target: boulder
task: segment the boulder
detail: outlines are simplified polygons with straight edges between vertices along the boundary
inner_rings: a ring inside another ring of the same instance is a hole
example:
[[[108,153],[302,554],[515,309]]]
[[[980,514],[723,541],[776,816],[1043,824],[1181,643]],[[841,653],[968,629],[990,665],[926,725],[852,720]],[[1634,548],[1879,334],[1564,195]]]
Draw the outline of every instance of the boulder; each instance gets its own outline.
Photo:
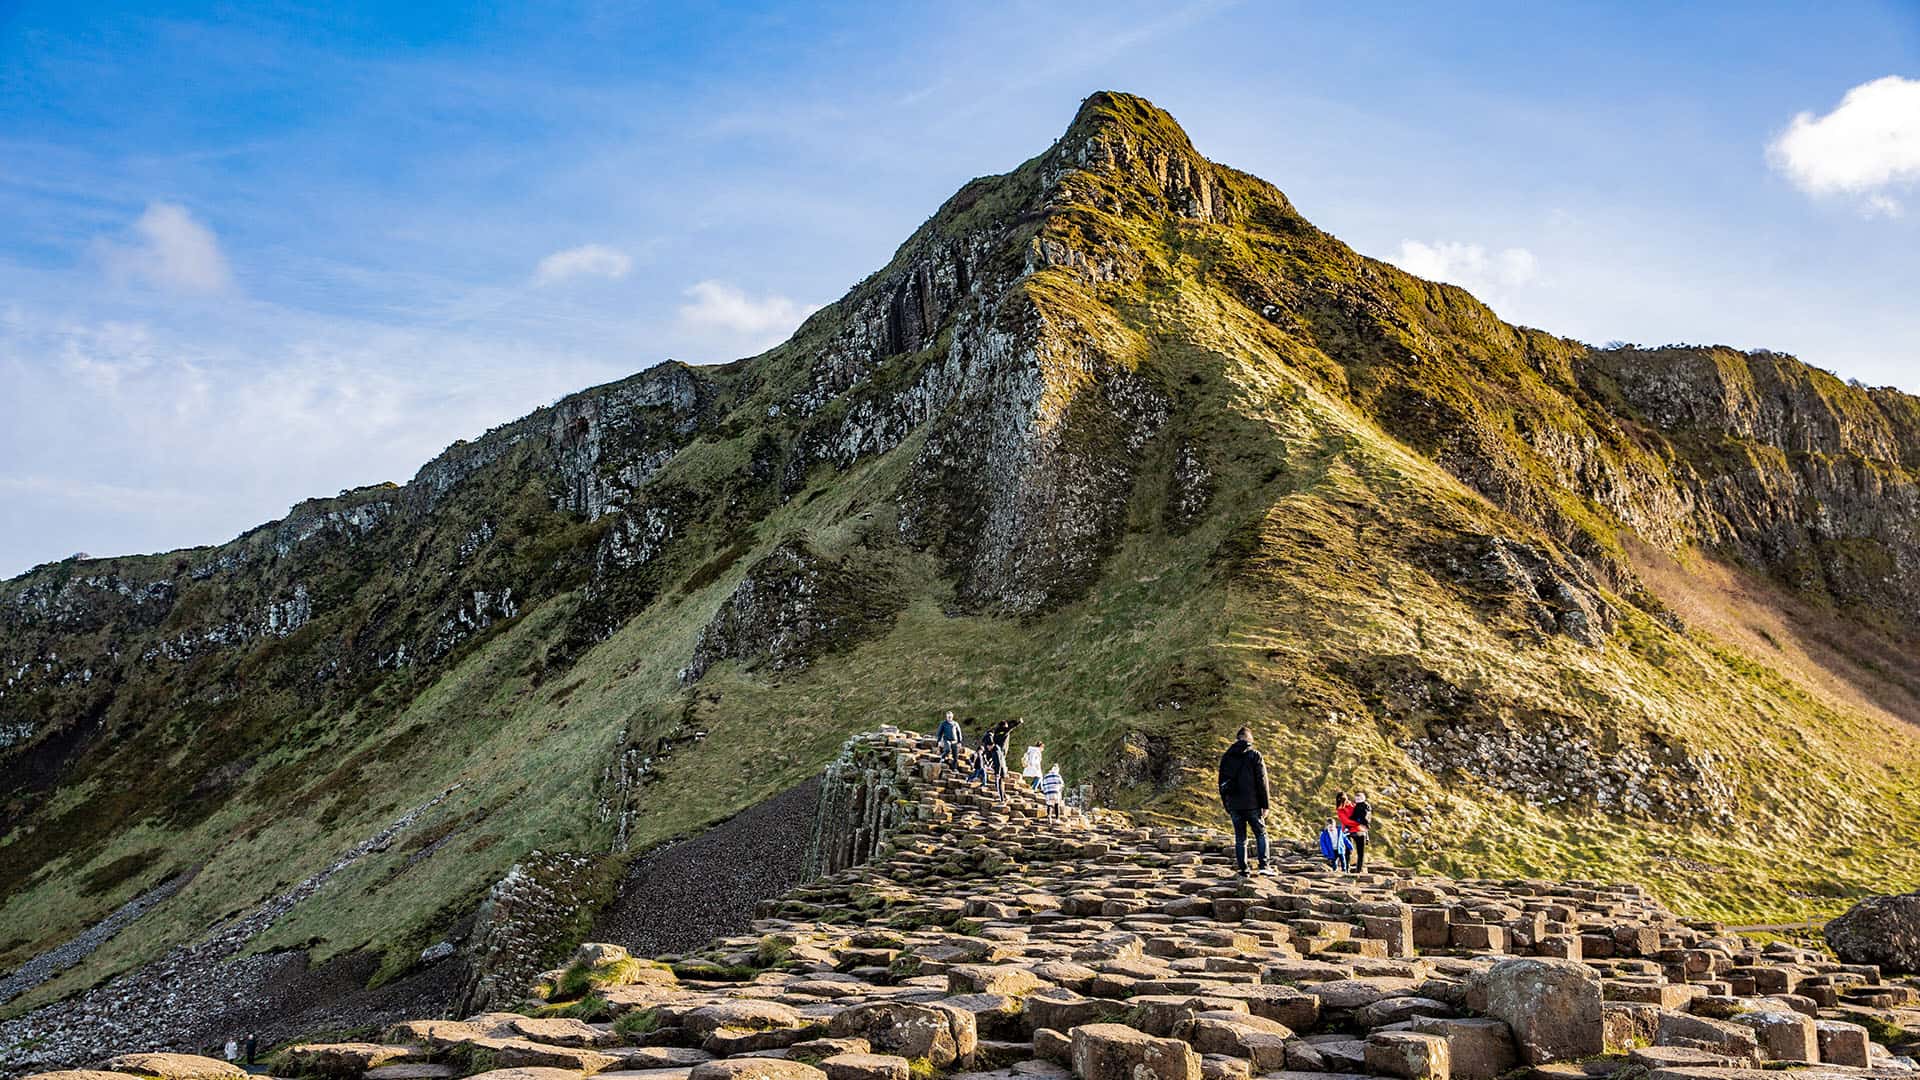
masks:
[[[1069,1034],[1071,1042],[1070,1056],[1072,1071],[1079,1080],[1203,1080],[1200,1058],[1188,1044],[1178,1039],[1155,1037],[1121,1024],[1102,1023],[1076,1027]]]
[[[1048,985],[1030,969],[1015,965],[962,964],[947,969],[949,994],[990,993],[1013,997],[1023,996]]]
[[[1522,1063],[1532,1065],[1575,1060],[1604,1053],[1603,992],[1600,976],[1583,963],[1555,958],[1532,957],[1502,960],[1473,978],[1468,990],[1468,1002],[1478,1011],[1507,1023]]]
[[[822,1060],[818,1065],[830,1080],[908,1080],[910,1069],[908,1059],[899,1056],[867,1053],[842,1053]]]
[[[1034,1032],[1032,1043],[1034,1053],[1037,1057],[1053,1063],[1062,1065],[1071,1064],[1071,1039],[1061,1031],[1041,1027]]]
[[[1753,1029],[1737,1023],[1681,1013],[1663,1012],[1660,1016],[1655,1038],[1656,1044],[1667,1046],[1688,1046],[1708,1050],[1723,1057],[1747,1064],[1757,1064],[1760,1056],[1758,1038]]]
[[[1858,1067],[1870,1067],[1872,1063],[1869,1034],[1866,1028],[1858,1024],[1832,1020],[1820,1020],[1815,1022],[1819,1061],[1824,1064]]]
[[[102,1065],[106,1071],[125,1073],[164,1080],[226,1080],[230,1078],[247,1076],[245,1070],[229,1062],[203,1056],[178,1053],[127,1053],[109,1059]]]
[[[89,1069],[76,1069],[46,1072],[28,1075],[23,1080],[133,1080],[135,1074]]]
[[[1193,1019],[1188,1040],[1201,1055],[1218,1054],[1244,1059],[1251,1063],[1252,1071],[1261,1073],[1283,1069],[1285,1065],[1285,1045],[1293,1032],[1280,1023],[1240,1012],[1203,1012]]]
[[[735,999],[696,1008],[683,1018],[682,1025],[695,1035],[706,1036],[721,1028],[751,1031],[801,1027],[801,1017],[793,1008],[774,1002],[749,999]]]
[[[1920,974],[1920,891],[1898,895],[1868,898],[1857,903],[1846,912],[1825,925],[1823,935],[1835,954],[1845,963],[1878,965],[1884,974]]]
[[[926,1004],[887,1001],[855,1006],[836,1014],[829,1022],[829,1034],[836,1038],[865,1037],[875,1052],[894,1054],[911,1059],[926,1058],[934,1067],[942,1069],[971,1060],[978,1039],[974,1016],[962,1010]]]
[[[1370,1073],[1409,1080],[1450,1080],[1451,1071],[1448,1039],[1442,1036],[1406,1031],[1378,1031],[1370,1035],[1366,1043],[1365,1064]]]
[[[1030,1026],[1036,1029],[1048,1028],[1063,1032],[1080,1025],[1116,1020],[1128,1012],[1129,1006],[1126,1002],[1114,999],[1089,998],[1064,990],[1045,990],[1027,997],[1023,1005],[1025,1016]]]
[[[1816,1022],[1797,1012],[1778,1010],[1762,1010],[1740,1014],[1732,1020],[1755,1031],[1762,1059],[1772,1062],[1815,1062],[1819,1060]]]
[[[1448,1042],[1451,1073],[1455,1080],[1492,1080],[1514,1069],[1519,1060],[1510,1030],[1504,1021],[1488,1018],[1423,1018],[1412,1021],[1412,1031],[1444,1037]]]

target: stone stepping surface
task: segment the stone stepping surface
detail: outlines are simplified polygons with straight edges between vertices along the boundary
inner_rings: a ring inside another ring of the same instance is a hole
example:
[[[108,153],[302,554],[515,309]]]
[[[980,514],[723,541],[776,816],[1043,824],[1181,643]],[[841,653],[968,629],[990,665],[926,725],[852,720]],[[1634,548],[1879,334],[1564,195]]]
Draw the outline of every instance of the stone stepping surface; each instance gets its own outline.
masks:
[[[760,906],[751,934],[718,939],[698,955],[636,959],[612,944],[583,945],[570,966],[541,976],[521,1011],[394,1024],[375,1042],[293,1046],[275,1057],[274,1075],[355,1080],[881,1080],[1330,1080],[1360,1076],[1423,1080],[1575,1080],[1619,1074],[1622,1080],[1755,1080],[1920,1077],[1920,1067],[1872,1037],[1920,1028],[1920,990],[1780,942],[1760,947],[1714,923],[1678,919],[1637,885],[1579,881],[1443,879],[1383,865],[1363,875],[1337,875],[1304,846],[1281,845],[1269,875],[1233,876],[1229,840],[1219,831],[1144,827],[1107,810],[1050,822],[1040,798],[1011,776],[1002,801],[940,766],[928,737],[886,728],[855,738],[828,773],[817,859],[826,874]],[[178,1054],[122,1054],[94,1070],[41,1075],[62,1080],[234,1080],[227,1064]]]

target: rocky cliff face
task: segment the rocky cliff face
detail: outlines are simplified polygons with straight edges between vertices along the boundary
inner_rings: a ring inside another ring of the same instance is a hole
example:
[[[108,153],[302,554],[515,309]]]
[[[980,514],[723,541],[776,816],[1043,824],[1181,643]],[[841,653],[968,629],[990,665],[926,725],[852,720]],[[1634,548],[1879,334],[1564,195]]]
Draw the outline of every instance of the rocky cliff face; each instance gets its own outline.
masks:
[[[1686,623],[1638,570],[1642,550],[1754,571],[1787,599],[1822,604],[1881,671],[1920,630],[1919,402],[1891,391],[1860,391],[1787,357],[1716,349],[1604,350],[1507,325],[1467,294],[1362,257],[1307,222],[1272,185],[1204,159],[1169,116],[1136,97],[1097,94],[1045,154],[960,189],[881,269],[765,355],[713,368],[671,363],[574,396],[446,451],[408,483],[344,491],[214,549],[43,565],[0,589],[0,969],[56,949],[161,882],[196,875],[20,1007],[140,964],[296,873],[313,873],[456,781],[454,793],[251,945],[377,955],[380,980],[414,969],[534,849],[608,860],[714,820],[819,770],[849,732],[952,707],[979,721],[1019,716],[1105,798],[1173,817],[1211,813],[1207,773],[1220,734],[1246,722],[1271,741],[1280,828],[1308,830],[1336,786],[1373,784],[1403,859],[1523,874],[1570,861],[1652,867],[1702,911],[1758,908],[1752,873],[1824,896],[1920,870],[1889,838],[1920,818],[1914,742],[1897,717],[1846,692],[1857,671],[1806,679]],[[1843,797],[1888,808],[1872,827],[1821,811]],[[1713,864],[1724,885],[1684,869]]]

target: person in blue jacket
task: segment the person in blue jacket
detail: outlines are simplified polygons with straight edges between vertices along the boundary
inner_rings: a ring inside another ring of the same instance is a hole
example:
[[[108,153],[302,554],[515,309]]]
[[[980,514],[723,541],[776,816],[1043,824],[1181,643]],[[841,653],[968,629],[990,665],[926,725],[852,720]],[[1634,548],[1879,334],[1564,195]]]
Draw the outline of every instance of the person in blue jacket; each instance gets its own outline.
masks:
[[[962,730],[952,711],[947,711],[936,732],[936,741],[940,760],[956,769],[959,767],[959,751],[963,741]]]

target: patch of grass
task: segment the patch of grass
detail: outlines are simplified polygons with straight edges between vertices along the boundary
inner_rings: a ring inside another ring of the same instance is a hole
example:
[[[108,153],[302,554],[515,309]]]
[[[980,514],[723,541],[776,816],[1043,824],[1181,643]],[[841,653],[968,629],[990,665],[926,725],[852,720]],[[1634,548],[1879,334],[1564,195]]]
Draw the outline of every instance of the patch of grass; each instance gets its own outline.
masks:
[[[629,1038],[635,1038],[649,1034],[660,1027],[661,1022],[657,1011],[649,1008],[631,1010],[622,1014],[613,1021],[613,1030],[619,1035]]]

